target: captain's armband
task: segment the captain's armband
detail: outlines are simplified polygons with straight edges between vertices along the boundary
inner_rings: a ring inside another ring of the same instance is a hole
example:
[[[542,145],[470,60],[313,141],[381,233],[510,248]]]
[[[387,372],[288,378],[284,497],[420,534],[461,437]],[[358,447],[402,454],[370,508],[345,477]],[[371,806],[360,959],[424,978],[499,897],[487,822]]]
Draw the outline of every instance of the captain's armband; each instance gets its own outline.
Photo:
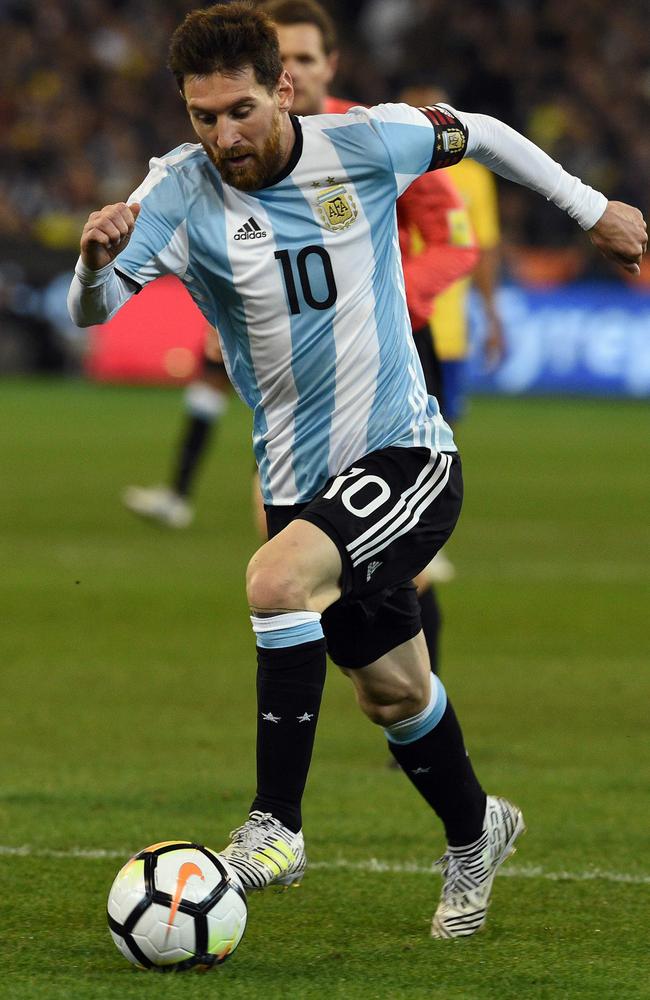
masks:
[[[455,115],[446,108],[436,105],[418,109],[429,119],[434,128],[435,136],[433,154],[427,171],[449,167],[459,162],[465,154],[467,148],[468,134],[467,127],[462,124]]]

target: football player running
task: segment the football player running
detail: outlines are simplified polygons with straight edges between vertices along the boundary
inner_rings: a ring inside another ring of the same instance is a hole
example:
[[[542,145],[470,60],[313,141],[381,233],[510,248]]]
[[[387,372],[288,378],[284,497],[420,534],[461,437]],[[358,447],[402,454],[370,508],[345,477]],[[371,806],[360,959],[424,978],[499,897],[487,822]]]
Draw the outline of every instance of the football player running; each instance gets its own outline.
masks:
[[[536,190],[573,216],[605,254],[635,274],[648,240],[641,213],[583,185],[532,144],[493,118],[440,106],[418,110],[405,105],[383,105],[342,115],[292,117],[293,84],[280,59],[276,30],[266,14],[237,1],[190,13],[171,38],[170,63],[199,141],[152,160],[150,173],[129,200],[92,212],[81,236],[81,253],[69,294],[70,315],[81,326],[106,321],[141,287],[162,274],[176,273],[220,336],[230,379],[254,412],[254,442],[270,536],[251,559],[247,573],[247,594],[257,646],[257,790],[249,815],[223,852],[247,889],[297,882],[306,868],[301,809],[325,676],[326,651],[352,678],[361,710],[384,731],[392,754],[446,829],[443,892],[431,926],[436,938],[471,936],[484,924],[494,876],[525,826],[520,809],[502,798],[486,795],[467,755],[459,724],[441,681],[431,674],[411,582],[452,532],[463,499],[460,460],[450,429],[426,389],[412,339],[397,241],[394,201],[417,176],[471,155],[502,175]],[[233,238],[244,222],[254,223],[265,236],[245,243]]]

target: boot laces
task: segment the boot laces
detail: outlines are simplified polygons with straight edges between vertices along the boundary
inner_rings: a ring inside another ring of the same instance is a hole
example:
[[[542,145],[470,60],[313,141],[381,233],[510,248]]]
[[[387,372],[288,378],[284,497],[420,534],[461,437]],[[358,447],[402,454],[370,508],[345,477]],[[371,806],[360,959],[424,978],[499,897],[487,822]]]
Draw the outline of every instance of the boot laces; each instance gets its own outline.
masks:
[[[481,886],[483,880],[478,879],[468,869],[466,864],[452,853],[447,851],[441,858],[434,862],[434,866],[440,870],[444,879],[442,893],[444,901],[448,901],[454,897],[463,896]]]
[[[257,847],[259,843],[259,838],[260,828],[268,823],[271,824],[275,822],[274,818],[271,813],[264,813],[260,811],[254,811],[243,825],[230,832],[231,844],[237,848],[244,850]]]

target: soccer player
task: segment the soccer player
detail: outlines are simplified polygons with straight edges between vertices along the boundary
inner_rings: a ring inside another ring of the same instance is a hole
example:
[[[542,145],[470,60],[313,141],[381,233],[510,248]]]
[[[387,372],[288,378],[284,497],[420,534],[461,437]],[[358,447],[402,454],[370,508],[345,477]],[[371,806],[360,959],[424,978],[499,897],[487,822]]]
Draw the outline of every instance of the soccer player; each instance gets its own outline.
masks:
[[[169,486],[142,487],[134,485],[125,488],[122,499],[126,507],[134,513],[173,528],[186,528],[192,523],[194,513],[190,497],[199,466],[218,423],[227,408],[231,386],[223,360],[217,330],[206,324],[206,341],[200,375],[190,383],[185,391],[185,418],[181,435],[174,457]]]
[[[221,337],[229,378],[254,411],[254,445],[267,512],[269,539],[252,557],[247,571],[247,594],[257,646],[257,792],[248,818],[222,852],[248,889],[298,882],[306,867],[301,810],[325,675],[326,649],[352,680],[361,710],[382,728],[403,771],[442,820],[448,840],[442,894],[431,928],[436,938],[469,936],[483,925],[494,877],[524,827],[521,810],[501,797],[486,796],[466,753],[460,727],[442,683],[430,672],[411,581],[453,530],[463,496],[460,462],[452,434],[426,389],[410,332],[397,239],[394,201],[416,176],[471,154],[510,178],[535,189],[572,214],[605,254],[636,274],[648,237],[639,211],[611,201],[567,174],[539,149],[494,119],[441,106],[420,110],[396,104],[299,120],[291,115],[292,81],[283,69],[273,22],[246,3],[233,2],[190,13],[171,38],[170,63],[199,141],[152,160],[149,175],[126,203],[111,204],[91,214],[81,236],[81,253],[69,294],[70,315],[81,326],[105,321],[145,284],[164,273],[177,274]],[[233,238],[245,221],[259,228],[260,238],[243,244]]]

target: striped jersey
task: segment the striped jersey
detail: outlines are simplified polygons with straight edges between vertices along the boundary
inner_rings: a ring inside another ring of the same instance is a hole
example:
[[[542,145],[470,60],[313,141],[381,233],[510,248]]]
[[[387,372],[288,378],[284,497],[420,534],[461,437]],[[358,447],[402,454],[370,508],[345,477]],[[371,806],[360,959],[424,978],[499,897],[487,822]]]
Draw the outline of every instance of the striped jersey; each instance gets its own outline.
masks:
[[[180,278],[207,320],[219,329],[227,371],[236,390],[254,412],[253,441],[266,504],[287,505],[311,500],[330,478],[371,451],[390,446],[425,446],[435,451],[455,451],[451,430],[443,420],[435,398],[427,396],[422,371],[413,344],[406,303],[394,201],[414,179],[431,168],[448,166],[463,156],[467,132],[447,109],[418,110],[406,105],[383,105],[368,109],[354,108],[346,114],[292,118],[296,141],[288,166],[269,186],[247,193],[225,184],[200,144],[185,144],[163,157],[151,159],[149,175],[128,200],[140,202],[142,209],[129,244],[119,257],[116,270],[140,286],[168,272]]]

